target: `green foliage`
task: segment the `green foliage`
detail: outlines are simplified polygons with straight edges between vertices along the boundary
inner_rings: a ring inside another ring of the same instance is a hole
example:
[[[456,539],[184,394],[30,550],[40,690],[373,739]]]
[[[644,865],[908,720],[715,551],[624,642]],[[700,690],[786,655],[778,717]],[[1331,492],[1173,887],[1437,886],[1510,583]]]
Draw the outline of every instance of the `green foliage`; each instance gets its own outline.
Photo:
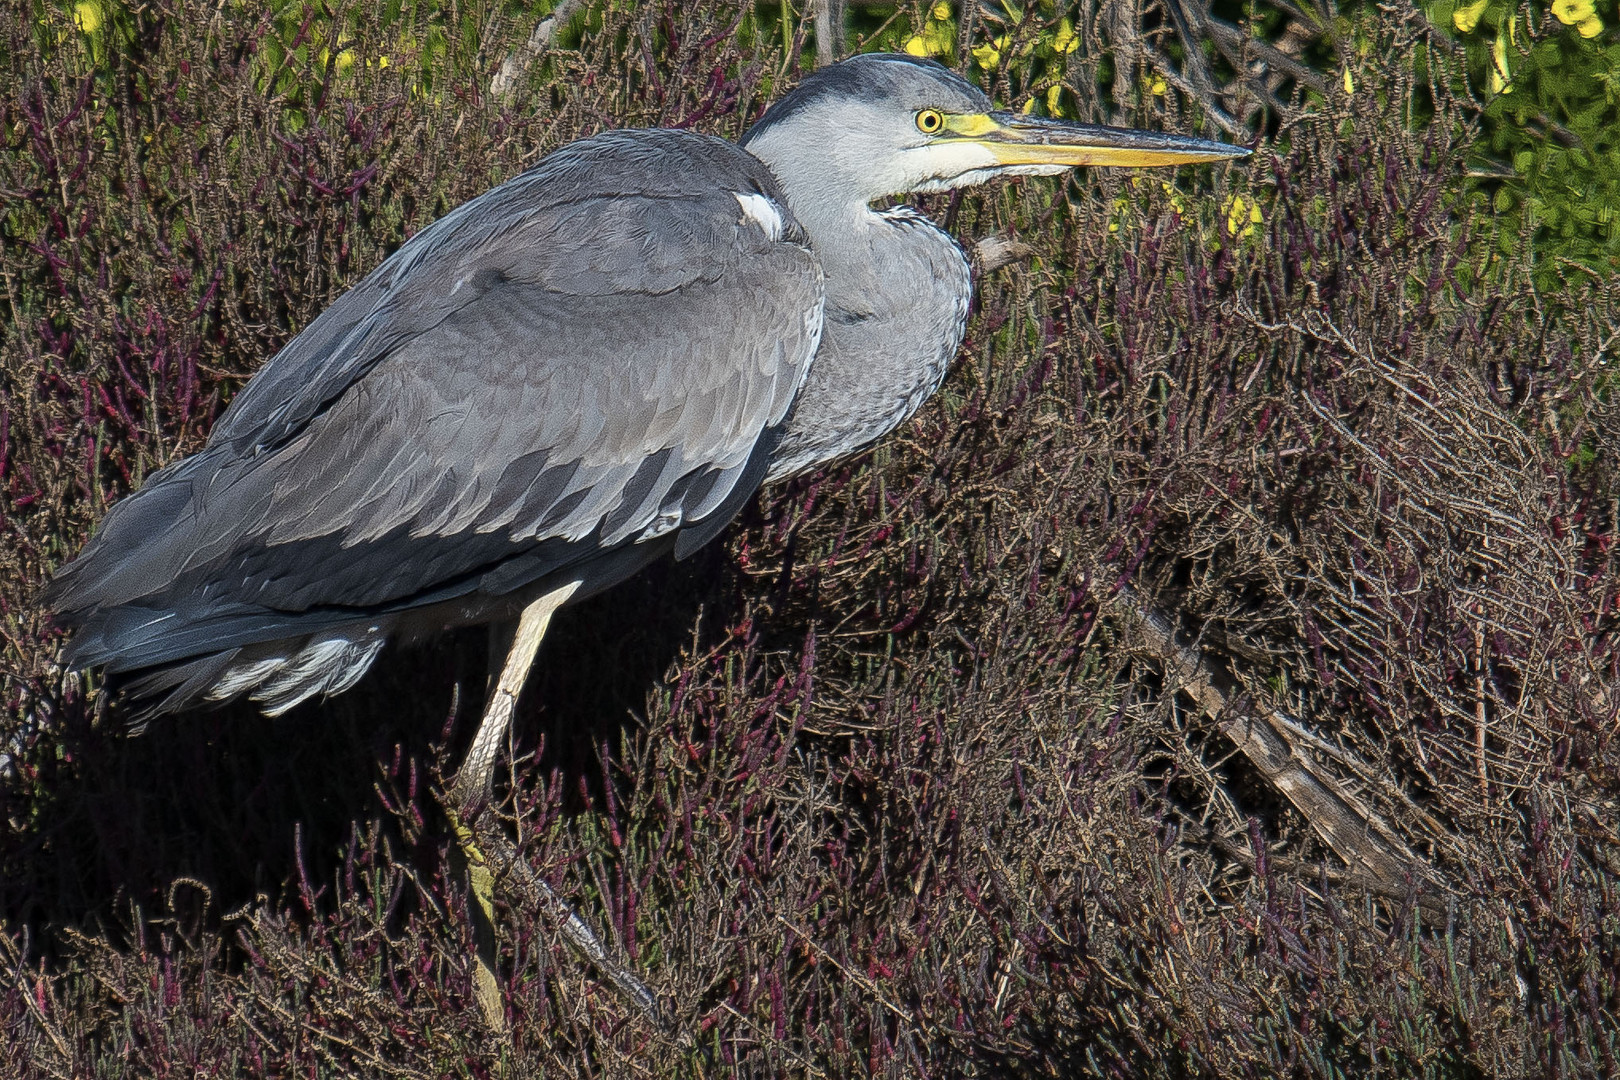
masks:
[[[462,8],[432,0],[390,0],[374,5],[308,0],[278,0],[268,5],[252,5],[243,0],[230,0],[228,9],[236,22],[258,19],[258,30],[249,45],[258,90],[280,101],[297,128],[306,121],[311,104],[369,69],[408,68],[412,73],[409,94],[433,100],[468,74],[467,65],[451,63],[452,53],[471,57],[478,49],[480,28],[490,14],[477,4]],[[41,14],[36,35],[43,53],[55,52],[68,45],[68,26],[82,38],[99,81],[115,78],[119,59],[140,51],[136,13],[128,6],[109,0],[71,0]],[[453,36],[460,48],[452,50]]]
[[[1620,273],[1620,12],[1614,0],[1556,0],[1552,3],[1476,0],[1472,3],[1435,0],[1427,5],[1429,17],[1456,39],[1465,58],[1466,84],[1479,102],[1480,135],[1471,163],[1469,190],[1473,198],[1496,214],[1501,224],[1500,248],[1509,250],[1521,232],[1532,239],[1537,259],[1537,286],[1552,289],[1578,267],[1598,276]]]

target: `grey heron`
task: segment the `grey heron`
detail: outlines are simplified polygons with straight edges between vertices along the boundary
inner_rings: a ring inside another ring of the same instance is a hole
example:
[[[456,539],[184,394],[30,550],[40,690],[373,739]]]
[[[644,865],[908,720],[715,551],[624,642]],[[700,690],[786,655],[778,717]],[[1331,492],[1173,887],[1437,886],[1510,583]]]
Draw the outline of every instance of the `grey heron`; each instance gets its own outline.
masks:
[[[1247,151],[1202,139],[1068,123],[995,110],[985,94],[941,65],[906,56],[873,53],[818,70],[773,105],[739,143],[680,130],[614,130],[570,144],[416,234],[277,353],[230,403],[201,452],[160,470],[111,510],[81,554],[57,573],[44,600],[71,636],[64,663],[108,672],[152,715],[247,696],[272,715],[354,686],[389,640],[417,639],[462,625],[516,622],[516,632],[449,800],[464,823],[488,806],[494,766],[536,651],[556,609],[614,585],[667,552],[680,559],[716,536],[760,485],[845,457],[897,427],[938,388],[963,339],[973,287],[969,264],[955,240],[910,206],[875,207],[891,195],[952,190],[999,177],[1059,173],[1078,165],[1170,165],[1238,158]]]

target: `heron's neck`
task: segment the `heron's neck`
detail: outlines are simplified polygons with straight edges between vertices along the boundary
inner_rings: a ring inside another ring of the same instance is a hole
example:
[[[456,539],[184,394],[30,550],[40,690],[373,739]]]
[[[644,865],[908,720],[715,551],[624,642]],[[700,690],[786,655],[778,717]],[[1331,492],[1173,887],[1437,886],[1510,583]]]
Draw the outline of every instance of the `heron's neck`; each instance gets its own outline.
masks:
[[[878,212],[865,205],[841,206],[808,197],[795,201],[789,188],[790,207],[806,231],[825,274],[826,302],[820,348],[774,454],[770,476],[778,479],[843,457],[871,443],[904,422],[938,387],[961,342],[971,296],[971,276],[966,258],[949,235],[906,206]]]

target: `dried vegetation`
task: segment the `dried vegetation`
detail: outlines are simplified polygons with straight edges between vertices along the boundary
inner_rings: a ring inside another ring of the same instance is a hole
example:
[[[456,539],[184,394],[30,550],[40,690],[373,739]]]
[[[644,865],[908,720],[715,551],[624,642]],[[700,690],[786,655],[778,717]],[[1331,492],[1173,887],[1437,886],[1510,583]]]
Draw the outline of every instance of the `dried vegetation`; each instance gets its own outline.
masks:
[[[1442,87],[1411,84],[1423,27],[1378,14],[1356,87],[1290,120],[1287,142],[1225,176],[1038,182],[933,206],[968,237],[1012,230],[1034,258],[987,275],[960,367],[941,396],[895,439],[851,464],[767,493],[725,543],[560,617],[530,690],[508,792],[522,849],[537,870],[592,917],[662,996],[689,1043],[652,1029],[526,911],[502,919],[510,1035],[489,1035],[474,1008],[466,901],[434,789],[470,731],[485,673],[480,637],[393,656],[355,692],[272,723],[242,709],[182,717],[131,737],[83,679],[63,677],[32,593],[108,505],[154,466],[195,448],[241,378],[412,230],[567,140],[607,124],[688,124],[735,136],[783,74],[779,40],[740,34],[737,8],[643,7],[528,70],[529,96],[494,101],[472,86],[423,85],[408,29],[363,30],[345,72],[315,38],[301,56],[266,48],[277,26],[222,7],[164,0],[138,9],[109,75],[63,13],[9,1],[0,28],[5,339],[0,346],[0,602],[4,608],[0,869],[0,1052],[31,1076],[944,1075],[1615,1075],[1620,995],[1620,861],[1615,539],[1620,426],[1600,360],[1615,343],[1615,282],[1538,294],[1484,219],[1461,216],[1451,198],[1465,131]],[[494,22],[486,40],[448,44],[488,71],[530,31]]]

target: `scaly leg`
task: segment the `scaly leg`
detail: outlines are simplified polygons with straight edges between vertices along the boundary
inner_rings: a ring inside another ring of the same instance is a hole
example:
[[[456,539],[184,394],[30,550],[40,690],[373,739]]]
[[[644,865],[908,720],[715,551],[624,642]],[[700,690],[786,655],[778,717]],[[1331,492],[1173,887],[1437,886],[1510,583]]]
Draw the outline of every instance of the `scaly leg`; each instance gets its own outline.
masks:
[[[498,961],[498,943],[493,905],[494,881],[472,828],[498,830],[500,826],[490,817],[471,812],[465,819],[452,807],[449,812],[461,849],[468,892],[475,902],[468,908],[475,948],[474,992],[487,1023],[496,1034],[505,1034],[504,1006],[496,969]],[[492,701],[500,673],[496,662],[509,654],[516,638],[518,623],[513,620],[490,623],[488,630],[488,673],[485,690],[486,701]],[[497,848],[484,844],[491,851]]]
[[[517,701],[552,616],[581,585],[575,582],[539,597],[523,611],[499,678],[491,693],[475,739],[449,793],[453,807],[468,821],[491,800],[495,762],[508,734]]]
[[[555,922],[573,947],[605,973],[655,1023],[663,1024],[653,996],[635,976],[613,962],[592,929],[520,859],[515,847],[485,813],[492,801],[494,766],[508,733],[517,700],[552,616],[581,585],[575,582],[542,596],[524,610],[470,750],[448,793],[448,812],[468,866],[469,889],[476,903],[474,916],[477,944],[476,994],[487,1021],[496,1032],[505,1031],[504,1008],[495,971],[494,906],[495,871],[514,882],[525,897]]]

